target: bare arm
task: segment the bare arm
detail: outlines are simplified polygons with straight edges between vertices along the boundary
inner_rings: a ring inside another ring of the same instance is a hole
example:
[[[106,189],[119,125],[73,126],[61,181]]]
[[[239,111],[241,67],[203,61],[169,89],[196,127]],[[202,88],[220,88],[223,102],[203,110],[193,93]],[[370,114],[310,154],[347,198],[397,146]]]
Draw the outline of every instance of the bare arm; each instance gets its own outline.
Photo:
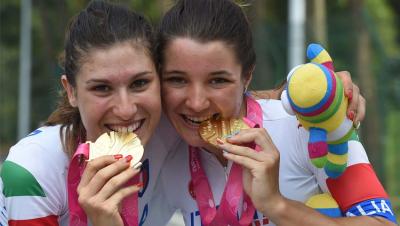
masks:
[[[255,207],[277,225],[292,226],[305,225],[312,226],[329,225],[336,226],[342,225],[363,226],[367,225],[372,226],[396,225],[395,224],[381,217],[363,216],[335,218],[331,218],[321,214],[317,211],[308,207],[304,204],[296,201],[290,200],[282,196],[279,187],[279,166],[280,156],[278,151],[265,129],[259,128],[252,128],[254,129],[243,130],[238,134],[228,139],[229,143],[220,141],[219,147],[227,152],[223,155],[228,159],[243,166],[243,184],[245,192],[250,196]],[[257,152],[247,147],[239,145],[244,143],[255,142],[263,151]]]

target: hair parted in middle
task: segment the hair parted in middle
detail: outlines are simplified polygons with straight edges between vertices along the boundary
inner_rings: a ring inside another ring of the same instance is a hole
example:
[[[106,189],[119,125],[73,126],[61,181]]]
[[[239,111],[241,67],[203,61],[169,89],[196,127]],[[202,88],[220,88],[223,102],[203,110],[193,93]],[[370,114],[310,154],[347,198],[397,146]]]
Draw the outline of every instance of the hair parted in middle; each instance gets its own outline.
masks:
[[[102,49],[111,48],[116,44],[124,42],[130,42],[135,47],[144,48],[152,59],[155,65],[157,61],[155,47],[155,35],[151,24],[141,15],[130,10],[123,6],[114,4],[99,0],[94,0],[83,10],[79,14],[72,18],[66,30],[63,55],[61,58],[61,63],[68,81],[74,87],[76,87],[76,77],[79,73],[80,68],[86,61],[88,56],[93,49]],[[82,123],[78,107],[77,109],[70,105],[65,90],[62,95],[57,108],[49,117],[46,124],[50,126],[54,125],[61,124],[60,134],[64,149],[70,156],[74,153],[79,142],[84,142],[86,138],[86,131]]]
[[[249,76],[255,66],[256,56],[253,44],[252,34],[249,22],[241,7],[231,0],[179,0],[164,16],[160,24],[158,34],[157,51],[159,58],[160,68],[164,64],[165,50],[172,41],[177,38],[189,38],[201,42],[218,41],[222,41],[232,48],[236,56],[237,61],[242,65],[242,76]]]

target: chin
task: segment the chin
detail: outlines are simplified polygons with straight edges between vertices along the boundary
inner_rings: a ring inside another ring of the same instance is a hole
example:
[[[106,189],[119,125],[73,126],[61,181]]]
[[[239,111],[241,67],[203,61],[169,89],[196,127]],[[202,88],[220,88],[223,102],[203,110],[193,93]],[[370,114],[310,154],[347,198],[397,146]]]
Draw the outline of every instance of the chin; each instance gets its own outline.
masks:
[[[183,136],[181,137],[190,145],[194,147],[203,147],[207,145],[207,143],[202,139],[198,136],[193,137]]]

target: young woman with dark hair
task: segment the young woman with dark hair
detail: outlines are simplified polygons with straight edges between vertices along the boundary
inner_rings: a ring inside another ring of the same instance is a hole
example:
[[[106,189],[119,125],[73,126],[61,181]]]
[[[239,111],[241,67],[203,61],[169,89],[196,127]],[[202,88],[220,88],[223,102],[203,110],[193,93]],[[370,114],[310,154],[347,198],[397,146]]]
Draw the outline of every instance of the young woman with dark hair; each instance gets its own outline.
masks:
[[[2,167],[1,176],[4,182],[5,203],[8,214],[9,225],[14,226],[46,225],[50,226],[63,225],[86,225],[86,218],[80,209],[72,209],[78,201],[78,197],[71,196],[72,188],[67,194],[67,187],[77,188],[80,204],[93,225],[120,225],[127,221],[118,211],[122,200],[128,197],[139,196],[139,204],[129,211],[137,215],[136,223],[144,224],[148,209],[148,202],[152,196],[153,188],[165,156],[179,138],[166,119],[159,124],[161,114],[160,85],[156,64],[154,37],[152,27],[144,17],[124,7],[100,1],[92,1],[88,6],[72,19],[66,32],[63,65],[65,73],[60,79],[65,90],[58,107],[48,120],[45,126],[34,131],[11,148],[8,156]],[[129,131],[137,134],[146,150],[142,161],[142,170],[130,168],[129,163],[133,156],[105,156],[88,162],[79,184],[67,183],[67,175],[70,161],[79,143],[94,141],[102,134],[111,131],[124,132]],[[122,185],[135,177],[140,177],[138,183],[126,187]],[[166,139],[166,134],[171,135]]]
[[[175,151],[171,152],[164,165],[152,205],[159,206],[160,212],[150,212],[149,223],[163,212],[166,219],[177,209],[181,210],[186,226],[215,225],[362,225],[394,225],[396,221],[388,197],[370,165],[364,149],[355,134],[349,144],[349,158],[348,167],[344,174],[337,179],[328,179],[323,170],[315,168],[309,160],[307,148],[308,134],[304,128],[298,126],[296,118],[287,114],[278,100],[254,100],[246,91],[251,80],[256,60],[249,23],[241,8],[231,0],[179,0],[163,17],[159,30],[158,50],[161,69],[161,81],[163,110],[183,140]],[[199,132],[201,122],[217,117],[224,118],[243,118],[250,125],[258,125],[253,128],[242,130],[226,140],[217,139],[217,144],[211,144],[202,139]],[[312,196],[323,192],[331,193],[338,203],[343,215],[352,217],[330,218],[306,206],[304,202]]]

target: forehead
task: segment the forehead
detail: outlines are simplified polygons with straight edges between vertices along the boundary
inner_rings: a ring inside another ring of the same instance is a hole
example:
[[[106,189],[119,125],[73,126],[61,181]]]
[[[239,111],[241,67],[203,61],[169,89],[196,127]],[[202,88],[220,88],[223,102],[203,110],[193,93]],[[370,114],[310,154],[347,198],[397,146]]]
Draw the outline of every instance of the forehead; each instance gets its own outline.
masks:
[[[173,67],[186,66],[198,66],[202,65],[206,67],[214,67],[224,65],[236,66],[240,66],[232,46],[223,41],[211,41],[205,42],[199,41],[189,38],[174,38],[171,42],[167,47],[165,53],[165,58],[164,62],[166,67],[175,66]]]
[[[153,71],[154,67],[154,63],[152,58],[147,48],[137,43],[127,42],[120,42],[112,45],[106,48],[92,48],[82,59],[80,71],[78,74],[93,73],[93,72],[97,73],[112,74],[116,73],[119,71],[128,71],[131,73],[139,73],[142,71]]]

